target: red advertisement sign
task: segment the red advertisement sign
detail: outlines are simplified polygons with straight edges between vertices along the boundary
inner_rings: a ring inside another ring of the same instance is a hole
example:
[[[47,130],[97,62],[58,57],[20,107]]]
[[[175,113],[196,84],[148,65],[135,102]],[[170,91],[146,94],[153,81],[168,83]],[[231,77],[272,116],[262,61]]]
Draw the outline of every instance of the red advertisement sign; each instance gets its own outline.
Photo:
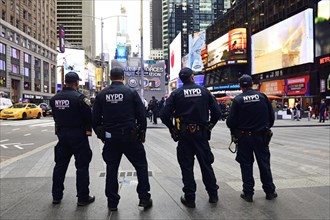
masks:
[[[310,76],[302,76],[300,77],[290,78],[286,80],[286,93],[288,96],[295,95],[309,95],[309,82]]]

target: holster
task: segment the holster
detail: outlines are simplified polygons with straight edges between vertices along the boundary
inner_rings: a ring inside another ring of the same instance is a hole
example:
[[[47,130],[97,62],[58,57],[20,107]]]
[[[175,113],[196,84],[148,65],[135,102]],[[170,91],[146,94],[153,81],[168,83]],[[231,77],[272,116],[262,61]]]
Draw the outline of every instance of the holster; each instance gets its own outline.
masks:
[[[97,138],[101,139],[103,142],[105,139],[105,131],[103,127],[104,126],[97,126],[95,130],[95,132],[97,136]]]
[[[267,145],[268,146],[270,142],[273,135],[273,131],[272,133],[271,129],[268,129],[266,130],[264,136],[265,134],[264,139],[265,137],[265,142]]]

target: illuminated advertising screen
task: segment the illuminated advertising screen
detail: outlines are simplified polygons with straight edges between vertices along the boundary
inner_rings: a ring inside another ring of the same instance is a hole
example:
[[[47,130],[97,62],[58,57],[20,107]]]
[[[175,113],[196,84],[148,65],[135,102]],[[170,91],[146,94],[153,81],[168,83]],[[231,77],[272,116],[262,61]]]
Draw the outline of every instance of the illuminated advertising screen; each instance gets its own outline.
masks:
[[[251,52],[252,58],[252,74],[256,74],[260,73],[284,68],[307,63],[312,63],[314,58],[313,45],[313,9],[306,9],[306,10],[268,28],[252,36]]]
[[[230,31],[216,40],[207,45],[208,55],[208,67],[221,66],[230,64],[234,64],[247,63],[247,50],[246,28],[237,28]]]
[[[195,83],[200,86],[204,86],[204,75],[195,75],[194,78]],[[178,88],[182,87],[183,85],[182,80],[181,82],[180,78],[178,78]]]
[[[202,70],[204,67],[201,55],[201,51],[205,49],[206,47],[205,42],[206,34],[205,30],[203,31],[194,33],[189,35],[189,54],[187,55],[188,57],[187,67],[191,68],[193,71],[197,72],[202,71]]]
[[[316,57],[328,54],[330,54],[330,4],[330,0],[323,0],[319,2],[318,3],[317,17],[315,19],[315,49]]]
[[[309,95],[309,81],[310,77],[308,76],[300,76],[302,77],[298,77],[286,79],[286,95],[290,96],[299,95]]]
[[[170,45],[170,52],[169,56],[170,62],[170,80],[172,80],[178,78],[179,73],[181,69],[181,31],[172,42]]]
[[[120,47],[122,48],[116,48],[116,59],[120,61],[125,61],[127,56],[127,51],[125,47]]]
[[[82,80],[83,81],[79,81],[80,86],[81,85],[85,85],[86,76],[85,75],[85,59],[84,50],[72,49],[70,49],[66,48],[65,53],[58,53],[57,58],[57,66],[59,67],[63,65],[64,69],[64,74],[65,74],[71,71],[76,72]],[[61,85],[61,73],[62,72],[58,71],[57,76],[57,83]]]
[[[274,80],[272,81],[262,82],[260,89],[260,92],[265,93],[267,95],[284,95],[284,80]]]

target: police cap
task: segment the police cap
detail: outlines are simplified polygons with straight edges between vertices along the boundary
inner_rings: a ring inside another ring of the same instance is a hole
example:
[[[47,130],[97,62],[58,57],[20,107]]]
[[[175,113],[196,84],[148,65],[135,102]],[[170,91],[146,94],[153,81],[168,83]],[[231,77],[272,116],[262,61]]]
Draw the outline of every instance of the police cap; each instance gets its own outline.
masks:
[[[124,76],[124,72],[122,68],[120,67],[115,67],[113,68],[112,68],[110,72],[110,76],[117,77]]]
[[[80,79],[78,74],[75,72],[71,72],[73,71],[69,72],[65,75],[65,83],[73,83],[77,81],[81,81],[81,79]]]
[[[252,86],[252,79],[250,75],[245,74],[241,76],[239,80],[240,86],[247,87]]]
[[[181,69],[179,73],[179,78],[183,81],[184,81],[190,77],[191,77],[191,76],[194,72],[189,68],[185,67]]]

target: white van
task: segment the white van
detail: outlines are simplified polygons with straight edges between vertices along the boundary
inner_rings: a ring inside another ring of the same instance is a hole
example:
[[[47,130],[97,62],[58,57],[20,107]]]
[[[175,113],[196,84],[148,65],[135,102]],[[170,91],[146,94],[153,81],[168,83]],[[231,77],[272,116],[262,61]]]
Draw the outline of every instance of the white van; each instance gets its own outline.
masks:
[[[0,111],[1,111],[6,108],[11,107],[13,105],[12,101],[8,98],[4,98],[0,97]]]

